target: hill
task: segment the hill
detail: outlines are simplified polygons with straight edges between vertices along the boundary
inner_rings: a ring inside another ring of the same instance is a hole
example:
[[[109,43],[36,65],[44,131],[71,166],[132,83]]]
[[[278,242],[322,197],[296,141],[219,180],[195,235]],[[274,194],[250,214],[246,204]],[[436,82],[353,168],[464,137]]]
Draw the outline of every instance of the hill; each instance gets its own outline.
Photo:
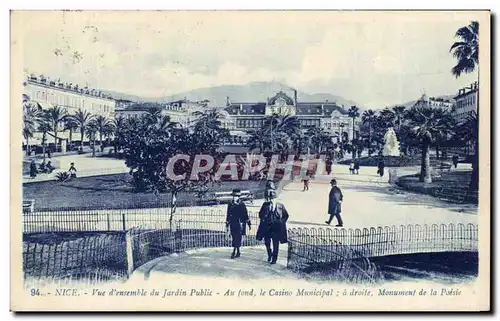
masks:
[[[206,99],[210,101],[209,105],[215,107],[225,106],[227,97],[233,102],[265,102],[268,97],[274,96],[277,92],[282,91],[293,97],[293,89],[289,86],[276,82],[252,82],[244,85],[224,85],[197,89],[169,96],[153,98],[142,97],[109,91],[106,91],[117,99],[126,99],[136,101],[150,101],[165,102],[179,100],[186,98],[192,101],[200,101]],[[298,101],[309,102],[319,102],[324,101],[335,102],[339,105],[343,105],[347,107],[358,104],[355,102],[330,93],[308,93],[297,90]]]

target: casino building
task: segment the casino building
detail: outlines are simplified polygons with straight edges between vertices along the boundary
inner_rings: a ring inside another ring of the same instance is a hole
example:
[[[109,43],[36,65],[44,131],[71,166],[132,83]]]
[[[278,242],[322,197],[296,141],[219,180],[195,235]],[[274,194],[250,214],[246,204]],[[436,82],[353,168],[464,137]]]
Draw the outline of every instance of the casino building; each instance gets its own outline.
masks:
[[[326,101],[322,102],[299,102],[297,98],[297,92],[293,91],[293,98],[288,95],[284,92],[280,90],[277,94],[263,102],[232,102],[228,96],[226,106],[224,109],[235,122],[234,131],[234,135],[248,136],[248,133],[263,126],[264,119],[272,114],[297,116],[303,128],[320,127],[331,134],[335,141],[339,141],[342,136],[347,137],[349,141],[353,139],[352,120],[348,115],[348,111],[344,106],[340,106],[333,102]],[[355,122],[355,132],[356,138],[359,134],[359,117]]]

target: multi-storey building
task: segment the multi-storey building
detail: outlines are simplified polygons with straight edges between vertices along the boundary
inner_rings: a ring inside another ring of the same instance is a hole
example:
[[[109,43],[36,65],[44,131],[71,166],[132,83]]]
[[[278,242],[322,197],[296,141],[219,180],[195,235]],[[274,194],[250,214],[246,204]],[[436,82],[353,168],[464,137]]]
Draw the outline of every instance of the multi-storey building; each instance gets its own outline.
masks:
[[[50,79],[43,76],[37,76],[31,75],[24,83],[24,93],[28,96],[30,100],[38,104],[43,109],[48,109],[55,106],[65,108],[69,114],[74,114],[77,110],[81,109],[95,115],[102,115],[110,118],[114,117],[116,102],[112,97],[98,90],[93,89]]]
[[[300,122],[303,128],[319,127],[330,133],[338,142],[342,137],[349,140],[353,140],[353,125],[352,118],[349,117],[348,112],[343,106],[339,106],[334,102],[298,102],[296,90],[293,99],[281,90],[274,97],[270,98],[263,102],[231,102],[228,96],[225,109],[230,116],[235,119],[235,130],[240,133],[247,133],[262,127],[266,116],[274,114],[296,116]],[[355,128],[355,136],[358,137],[359,133],[359,118],[357,118],[354,124]]]
[[[460,89],[458,93],[455,97],[456,104],[454,112],[454,117],[458,124],[459,123],[467,119],[467,117],[473,115],[477,113],[478,101],[479,90],[478,83],[476,82],[470,86],[465,88]]]
[[[74,114],[80,109],[94,115],[101,115],[110,119],[114,118],[116,102],[110,95],[98,90],[80,86],[75,84],[62,82],[63,81],[51,79],[42,75],[39,76],[31,75],[23,82],[24,88],[23,98],[35,104],[42,110],[47,110],[56,106],[63,108],[70,115]],[[64,124],[60,123],[56,138],[53,135],[50,131],[46,139],[46,143],[52,150],[65,151],[71,137],[72,142],[76,142],[81,141],[88,142],[88,136],[81,137],[78,130],[69,131],[65,130]],[[30,140],[30,146],[42,145],[42,133],[36,132]]]
[[[451,111],[453,109],[454,103],[453,101],[446,99],[441,98],[429,97],[425,94],[423,94],[420,99],[416,102],[414,106],[425,106],[430,107],[447,109]]]

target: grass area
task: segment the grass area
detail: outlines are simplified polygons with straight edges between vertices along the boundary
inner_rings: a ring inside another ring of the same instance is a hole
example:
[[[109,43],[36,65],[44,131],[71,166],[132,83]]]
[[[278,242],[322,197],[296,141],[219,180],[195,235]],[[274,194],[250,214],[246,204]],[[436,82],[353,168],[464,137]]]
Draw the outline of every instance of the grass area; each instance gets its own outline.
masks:
[[[129,208],[150,208],[166,206],[172,201],[170,193],[155,194],[151,193],[137,193],[133,191],[129,173],[107,175],[78,178],[64,183],[53,181],[40,182],[23,184],[23,199],[35,199],[35,210],[46,210],[69,209],[77,210],[82,209],[101,209],[108,208],[112,209]],[[254,193],[256,197],[262,197],[266,181],[225,181],[220,185],[216,185],[209,193],[220,191],[230,191],[235,188],[239,188],[243,190],[249,190]],[[178,195],[178,206],[192,206],[197,204],[197,192],[184,192]]]
[[[452,200],[458,200],[470,203],[477,203],[477,196],[472,193],[470,195],[466,195],[465,200],[460,198],[466,194],[471,177],[471,171],[452,171],[447,172],[447,171],[442,172],[439,177],[433,177],[432,183],[428,183],[420,182],[418,175],[409,175],[398,178],[396,184],[406,190]]]
[[[399,167],[419,165],[420,164],[420,160],[414,157],[402,156],[397,157],[395,156],[383,156],[385,167]],[[378,166],[379,160],[379,156],[366,156],[364,157],[358,158],[360,166],[374,167]],[[339,162],[339,164],[349,165],[352,159],[346,159]]]

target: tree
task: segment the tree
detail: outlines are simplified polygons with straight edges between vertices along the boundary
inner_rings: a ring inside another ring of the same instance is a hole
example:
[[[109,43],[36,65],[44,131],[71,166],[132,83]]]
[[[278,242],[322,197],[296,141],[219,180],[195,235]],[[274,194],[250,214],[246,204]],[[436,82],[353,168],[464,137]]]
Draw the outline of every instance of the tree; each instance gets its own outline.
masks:
[[[57,139],[58,139],[57,135],[60,124],[64,122],[64,121],[68,116],[66,109],[58,106],[54,106],[46,110],[47,118],[47,119],[51,126],[54,136],[55,150],[57,153]]]
[[[98,126],[96,120],[97,119],[92,119],[85,127],[85,134],[91,143],[92,145],[92,157],[94,157],[96,156],[95,149],[95,143],[96,135],[98,131]]]
[[[318,127],[313,127],[308,129],[306,135],[309,137],[309,141],[311,146],[314,151],[320,153],[322,152],[324,147],[331,143],[331,139],[327,132],[322,128]]]
[[[80,109],[72,116],[80,130],[81,137],[80,150],[82,153],[83,149],[83,143],[84,137],[86,130],[86,128],[93,119],[95,117],[88,112],[81,109]]]
[[[293,141],[300,136],[299,132],[301,131],[300,121],[296,116],[288,115],[283,116],[276,114],[265,117],[263,124],[263,134],[270,136],[271,146],[271,152],[274,152],[275,147],[274,144],[274,140],[278,138],[278,133],[280,132],[288,135],[289,139]],[[280,139],[283,139],[283,137],[280,133]]]
[[[78,125],[74,118],[75,117],[69,116],[64,119],[64,128],[65,132],[67,129],[69,132],[69,142],[71,145],[72,141],[72,135],[74,131],[78,129]]]
[[[114,133],[113,131],[114,137],[114,153],[116,156],[118,152],[118,148],[121,147],[121,143],[120,143],[123,139],[123,135],[124,129],[127,124],[127,122],[125,118],[121,116],[117,116],[113,121],[113,127]]]
[[[351,106],[349,110],[348,111],[348,115],[351,119],[352,117],[352,132],[353,134],[352,139],[354,142],[355,136],[355,119],[359,117],[360,116],[359,109],[357,106]],[[355,153],[355,148],[353,148],[352,151],[352,156],[353,160],[356,156]],[[354,147],[354,144],[353,145]]]
[[[457,30],[455,37],[460,40],[452,44],[450,51],[457,60],[457,64],[452,69],[452,74],[457,78],[464,73],[472,73],[477,69],[479,62],[478,58],[479,52],[479,25],[478,21],[472,21],[468,26],[464,26]]]
[[[35,132],[39,121],[42,114],[40,109],[36,105],[31,103],[28,101],[23,101],[23,136],[26,141],[26,154],[28,157],[30,150],[29,139],[33,137],[34,133]]]
[[[468,26],[464,26],[457,30],[455,37],[460,39],[451,45],[450,51],[457,60],[457,64],[452,68],[451,72],[456,78],[460,77],[463,73],[471,73],[478,69],[479,69],[479,21],[472,21]],[[471,183],[470,181],[469,189],[474,191],[478,190],[479,176],[479,168],[478,159],[479,143],[477,138],[474,144],[474,158],[472,166]],[[479,93],[477,96],[477,120],[479,120]]]
[[[112,132],[112,127],[113,125],[111,121],[106,117],[102,115],[98,115],[98,116],[94,118],[94,120],[96,127],[97,131],[99,134],[100,149],[102,153],[104,150],[103,142],[102,140],[103,136],[107,134]]]
[[[213,170],[203,173],[199,173],[194,180],[191,177],[195,155],[200,154],[210,155],[218,160],[220,154],[218,150],[223,139],[227,133],[227,129],[221,129],[215,113],[208,111],[199,115],[199,119],[191,127],[182,127],[172,122],[168,123],[169,118],[158,115],[153,124],[151,116],[147,115],[141,119],[127,118],[120,143],[123,148],[126,165],[132,174],[135,191],[140,192],[151,190],[157,194],[167,192],[171,193],[172,203],[169,221],[172,225],[174,215],[176,211],[177,197],[180,192],[187,190],[193,191],[206,190],[206,187],[214,183],[213,176]],[[177,155],[189,155],[189,160],[179,159],[175,164],[173,171],[176,176],[185,174],[184,178],[176,179],[170,175],[168,165],[170,160]]]
[[[368,110],[363,112],[362,116],[362,120],[363,124],[368,124],[369,135],[368,142],[368,150],[369,156],[371,156],[372,136],[372,124],[376,115],[374,111],[370,109]]]
[[[429,150],[430,146],[437,136],[446,133],[452,133],[451,129],[453,128],[453,119],[451,113],[445,109],[426,106],[414,106],[409,110],[407,115],[409,126],[413,135],[418,139],[421,145],[422,153],[422,160],[419,181],[428,183],[432,182]]]
[[[399,106],[395,106],[392,108],[392,112],[393,112],[396,118],[396,129],[398,133],[400,132],[402,121],[403,120],[406,108],[406,107],[401,105]]]
[[[46,152],[46,146],[47,136],[48,132],[52,130],[51,122],[50,121],[47,115],[47,114],[44,113],[39,120],[38,127],[38,131],[42,133],[42,144],[43,162],[45,162]]]

